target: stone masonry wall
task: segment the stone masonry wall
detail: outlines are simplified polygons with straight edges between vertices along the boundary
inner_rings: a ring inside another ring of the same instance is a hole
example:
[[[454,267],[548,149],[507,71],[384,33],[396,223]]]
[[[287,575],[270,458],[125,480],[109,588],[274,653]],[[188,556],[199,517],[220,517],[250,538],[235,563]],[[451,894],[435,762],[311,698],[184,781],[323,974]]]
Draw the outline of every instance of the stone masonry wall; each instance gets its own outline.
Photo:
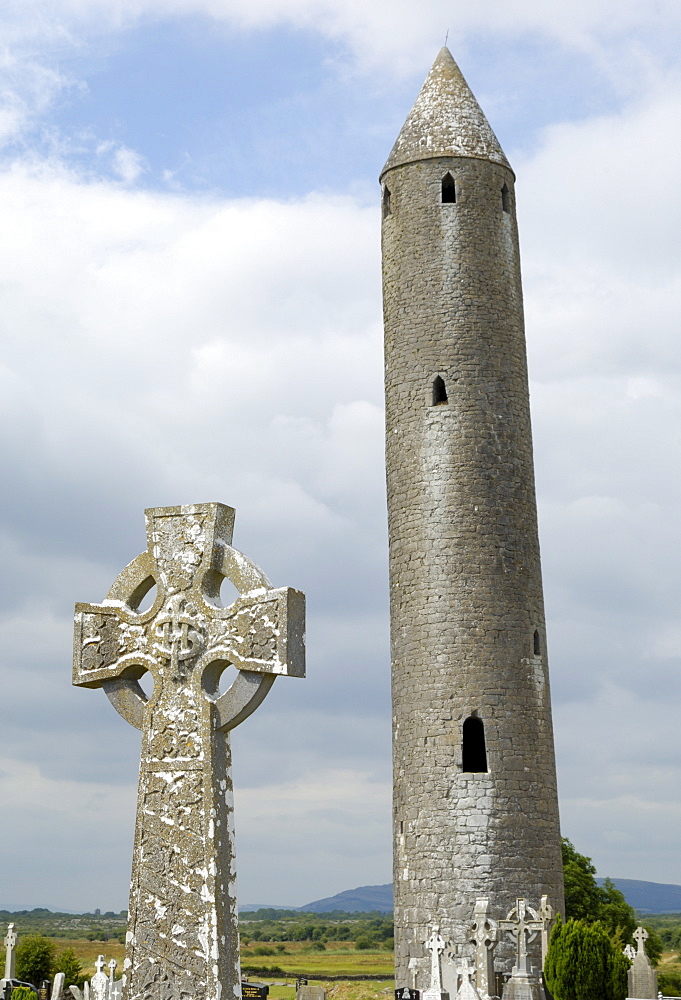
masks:
[[[465,937],[477,896],[489,896],[492,917],[502,918],[520,895],[536,907],[545,892],[559,910],[563,904],[562,867],[536,509],[513,173],[503,165],[482,159],[443,157],[394,166],[381,179],[391,194],[383,222],[387,482],[388,486],[394,734],[394,873],[397,985],[414,985],[427,987],[424,945],[432,920],[440,923],[442,935],[470,955]],[[462,723],[474,713],[484,722],[488,773],[462,772]],[[456,183],[456,203],[442,204],[440,183],[449,170]],[[436,375],[444,380],[449,402],[433,406],[432,389]],[[502,186],[509,190],[504,211]]]

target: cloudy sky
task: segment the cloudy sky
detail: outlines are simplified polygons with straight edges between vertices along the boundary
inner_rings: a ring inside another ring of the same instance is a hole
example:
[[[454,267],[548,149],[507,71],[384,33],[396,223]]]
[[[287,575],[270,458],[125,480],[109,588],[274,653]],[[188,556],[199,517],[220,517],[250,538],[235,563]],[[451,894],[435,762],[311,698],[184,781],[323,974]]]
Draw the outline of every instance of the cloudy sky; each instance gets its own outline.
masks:
[[[101,693],[69,686],[73,601],[101,600],[118,570],[144,547],[144,507],[219,500],[237,508],[235,542],[279,585],[294,585],[309,595],[308,680],[279,679],[266,703],[234,736],[240,901],[297,905],[353,886],[390,881],[390,727],[377,174],[445,36],[517,171],[537,470],[563,830],[605,875],[680,883],[681,767],[680,403],[681,349],[681,6],[677,0],[278,0],[11,0],[0,9],[0,272],[2,495],[2,739],[0,745],[2,905],[118,910],[127,905],[139,740]]]

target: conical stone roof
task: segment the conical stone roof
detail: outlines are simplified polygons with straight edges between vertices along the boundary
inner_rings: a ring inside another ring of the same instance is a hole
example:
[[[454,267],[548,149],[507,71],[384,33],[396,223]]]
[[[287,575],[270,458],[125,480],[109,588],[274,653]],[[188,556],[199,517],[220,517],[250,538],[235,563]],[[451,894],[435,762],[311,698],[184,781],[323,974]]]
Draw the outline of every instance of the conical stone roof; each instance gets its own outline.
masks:
[[[499,142],[449,50],[444,46],[440,51],[394,145],[381,174],[400,164],[442,156],[469,157],[490,160],[511,169]]]

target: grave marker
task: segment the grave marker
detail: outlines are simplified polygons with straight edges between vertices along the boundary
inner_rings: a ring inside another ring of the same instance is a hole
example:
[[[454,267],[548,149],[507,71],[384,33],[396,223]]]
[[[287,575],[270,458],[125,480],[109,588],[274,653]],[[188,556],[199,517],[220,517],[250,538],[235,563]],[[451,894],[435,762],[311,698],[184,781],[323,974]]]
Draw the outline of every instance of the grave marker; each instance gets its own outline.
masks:
[[[498,940],[498,923],[489,916],[489,906],[487,897],[476,900],[473,920],[469,935],[469,940],[475,948],[476,985],[479,993],[484,996],[494,995],[495,989],[494,953]]]
[[[123,993],[125,1000],[221,1000],[232,1000],[241,993],[235,883],[231,759],[228,733],[258,708],[278,675],[304,676],[304,596],[291,588],[274,589],[257,565],[231,547],[234,509],[215,503],[179,507],[154,508],[146,511],[148,547],[119,574],[103,603],[76,605],[73,684],[86,687],[102,687],[119,714],[143,733]],[[228,607],[222,607],[219,594],[222,580],[229,579],[241,595]],[[228,691],[219,693],[219,675],[229,663],[239,670]],[[154,678],[154,692],[148,699],[138,681],[147,670]],[[151,608],[140,612],[141,601],[155,584],[158,592]]]
[[[637,1000],[655,1000],[658,995],[657,974],[645,951],[645,942],[649,935],[644,927],[638,926],[633,935],[637,949],[631,966],[628,971],[628,996]]]
[[[442,1000],[442,998],[448,998],[449,995],[443,991],[442,985],[441,964],[441,957],[446,947],[446,943],[440,934],[438,925],[433,925],[430,937],[425,944],[426,950],[430,951],[430,984],[428,989],[423,992],[423,1000]]]
[[[508,981],[504,984],[502,1000],[541,1000],[544,992],[530,964],[528,945],[534,941],[544,925],[537,912],[522,898],[518,898],[514,907],[509,912],[506,919],[499,922],[499,927],[510,932],[515,939],[516,947],[516,964]]]
[[[269,993],[269,987],[267,984],[242,981],[241,986],[242,996],[243,1000],[265,1000]]]
[[[65,980],[65,975],[63,972],[59,972],[55,975],[52,987],[52,1000],[61,1000],[63,992]]]
[[[420,1000],[421,995],[419,990],[406,987],[395,989],[394,994],[396,1000]]]
[[[17,940],[17,936],[14,923],[10,923],[4,941],[6,949],[5,965],[4,980],[12,980],[16,978],[15,969],[16,962],[15,955],[15,951]]]

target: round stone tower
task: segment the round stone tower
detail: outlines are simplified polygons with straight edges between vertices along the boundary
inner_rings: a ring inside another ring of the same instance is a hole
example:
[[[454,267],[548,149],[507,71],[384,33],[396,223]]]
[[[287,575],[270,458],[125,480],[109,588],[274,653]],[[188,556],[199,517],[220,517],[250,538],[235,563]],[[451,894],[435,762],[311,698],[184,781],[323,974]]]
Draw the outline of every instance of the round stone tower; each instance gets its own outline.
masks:
[[[562,866],[533,464],[513,172],[492,130],[447,48],[441,50],[381,174],[388,510],[389,516],[394,758],[394,865],[396,984],[427,988],[429,961],[424,945],[432,925],[464,955],[476,898],[488,897],[490,917],[503,919],[520,896],[537,908],[544,893],[557,911],[563,908]]]

